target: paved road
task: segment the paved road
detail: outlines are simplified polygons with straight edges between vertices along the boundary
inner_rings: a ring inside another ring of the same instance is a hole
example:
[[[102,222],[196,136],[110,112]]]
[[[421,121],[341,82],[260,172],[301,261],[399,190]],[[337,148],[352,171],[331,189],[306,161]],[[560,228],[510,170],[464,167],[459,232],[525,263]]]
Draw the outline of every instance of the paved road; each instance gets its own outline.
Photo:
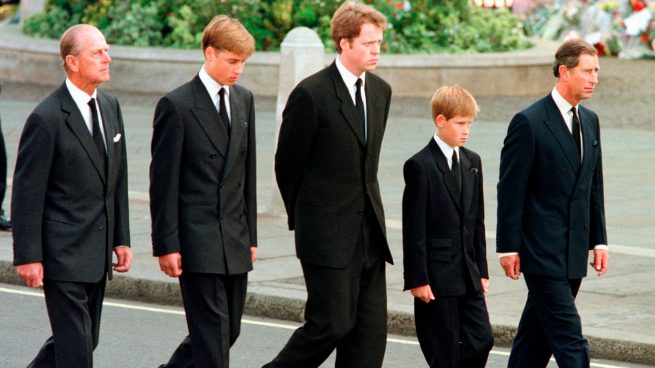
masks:
[[[601,279],[591,275],[583,283],[578,305],[582,317],[584,331],[590,338],[592,353],[598,357],[655,363],[655,336],[652,330],[655,320],[655,252],[653,245],[655,196],[654,176],[655,168],[655,126],[652,116],[655,93],[655,62],[625,62],[608,59],[602,61],[603,75],[601,89],[587,105],[599,113],[603,130],[603,144],[607,216],[611,261],[610,271]],[[272,215],[267,209],[279,195],[273,184],[272,164],[275,130],[273,101],[257,98],[258,189],[260,258],[249,278],[249,291],[262,308],[252,312],[280,318],[297,318],[306,296],[299,264],[295,256],[292,233],[287,231],[284,217]],[[429,101],[394,99],[383,148],[379,174],[387,221],[387,232],[396,264],[387,268],[389,310],[397,316],[395,330],[411,333],[412,300],[402,289],[400,206],[403,184],[401,172],[404,160],[425,145],[434,130],[427,117]],[[479,98],[482,112],[474,126],[469,148],[476,150],[483,158],[488,249],[492,286],[487,298],[492,325],[511,329],[516,326],[527,294],[523,281],[511,281],[503,276],[495,254],[494,234],[496,218],[495,186],[497,181],[500,148],[511,115],[538,97]],[[125,283],[112,282],[126,290],[139,289],[143,280],[158,282],[157,287],[149,291],[153,302],[161,304],[162,290],[177,290],[177,284],[159,271],[150,249],[150,222],[147,202],[149,151],[152,117],[157,96],[127,94],[114,91],[120,99],[125,119],[130,171],[130,205],[133,249],[136,262]],[[9,173],[13,172],[17,144],[25,119],[34,106],[53,89],[15,83],[3,83],[0,111],[9,157]],[[12,243],[10,234],[0,232],[0,264],[13,278],[14,272],[8,265],[12,258]],[[510,342],[511,332],[501,336]],[[8,197],[3,206],[8,209]]]
[[[186,327],[182,309],[173,307],[141,304],[123,300],[109,299],[105,301],[100,344],[95,355],[97,368],[114,367],[137,368],[156,367],[164,361],[182,337]],[[3,328],[0,334],[0,368],[13,368],[25,366],[50,333],[41,291],[0,283],[0,324]],[[232,366],[236,368],[260,367],[281,348],[297,324],[284,321],[257,318],[246,316],[243,323],[243,332],[232,351]],[[384,368],[413,368],[426,366],[416,339],[389,335]],[[488,368],[506,367],[507,350],[499,349],[491,353]],[[606,361],[595,361],[592,367],[601,368],[627,367],[636,368],[645,366]],[[334,363],[333,356],[321,367],[332,367]],[[548,368],[557,367],[553,362]]]

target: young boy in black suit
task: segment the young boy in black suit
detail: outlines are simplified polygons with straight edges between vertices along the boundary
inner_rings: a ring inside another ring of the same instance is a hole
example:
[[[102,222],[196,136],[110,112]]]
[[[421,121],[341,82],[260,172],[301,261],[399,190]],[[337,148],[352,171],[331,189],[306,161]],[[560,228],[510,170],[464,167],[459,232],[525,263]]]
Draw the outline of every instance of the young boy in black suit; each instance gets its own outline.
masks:
[[[472,95],[460,86],[440,87],[431,98],[432,118],[437,131],[427,145],[404,164],[405,187],[402,206],[403,218],[404,290],[410,290],[415,299],[415,320],[418,340],[425,357],[431,368],[484,367],[494,342],[484,296],[489,284],[486,256],[482,176],[480,156],[463,147],[469,137],[472,122],[479,109]]]

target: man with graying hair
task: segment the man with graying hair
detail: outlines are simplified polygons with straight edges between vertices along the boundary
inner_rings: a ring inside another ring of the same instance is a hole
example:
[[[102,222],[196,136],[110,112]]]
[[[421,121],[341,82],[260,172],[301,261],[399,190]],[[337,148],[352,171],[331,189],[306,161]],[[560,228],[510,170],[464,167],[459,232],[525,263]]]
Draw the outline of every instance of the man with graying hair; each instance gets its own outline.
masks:
[[[600,277],[606,272],[609,264],[604,206],[602,160],[599,118],[594,112],[580,104],[581,100],[589,99],[598,83],[599,61],[595,48],[582,40],[571,40],[562,44],[556,53],[553,71],[557,81],[551,93],[515,115],[509,125],[501,155],[498,189],[497,250],[500,255],[500,262],[506,276],[516,280],[523,273],[529,292],[510,356],[509,367],[546,367],[552,354],[560,367],[575,368],[589,367],[589,344],[582,334],[581,320],[574,302],[583,278],[587,273],[588,253],[593,252],[592,266]]]
[[[13,219],[14,261],[18,274],[31,288],[43,287],[52,333],[29,367],[88,368],[93,367],[93,351],[98,344],[101,312],[107,278],[112,279],[112,271],[128,272],[132,261],[128,215],[128,196],[125,136],[119,101],[96,87],[110,79],[108,45],[100,31],[92,25],[81,24],[70,27],[61,37],[60,47],[66,81],[38,105],[27,119],[20,141],[13,183],[11,210]],[[116,254],[117,262],[112,265],[112,251]]]

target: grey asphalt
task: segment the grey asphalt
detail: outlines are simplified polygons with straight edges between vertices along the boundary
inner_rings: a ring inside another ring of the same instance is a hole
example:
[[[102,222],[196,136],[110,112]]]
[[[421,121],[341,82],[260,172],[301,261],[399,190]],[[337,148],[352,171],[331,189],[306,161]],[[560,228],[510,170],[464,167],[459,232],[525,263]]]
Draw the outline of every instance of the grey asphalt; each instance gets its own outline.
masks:
[[[605,180],[605,200],[610,248],[610,270],[600,279],[592,271],[584,281],[577,302],[583,323],[583,332],[589,338],[593,357],[655,365],[655,251],[653,237],[655,233],[655,150],[655,129],[653,101],[655,96],[655,61],[624,61],[613,59],[601,59],[601,84],[593,99],[585,104],[600,113]],[[257,97],[258,205],[259,259],[249,277],[248,314],[260,316],[301,321],[305,294],[301,270],[294,251],[293,234],[286,229],[286,217],[280,214],[279,195],[273,181],[272,167],[275,141],[274,99]],[[151,255],[148,203],[148,171],[152,116],[158,96],[134,95],[112,91],[121,100],[126,128],[130,181],[130,200],[132,243],[135,258],[132,271],[110,282],[108,295],[155,303],[179,304],[178,282],[160,273],[156,260]],[[382,150],[379,176],[387,220],[387,232],[396,264],[387,268],[388,305],[390,313],[390,333],[413,334],[412,297],[402,290],[401,200],[403,187],[402,168],[404,161],[428,142],[434,130],[429,117],[429,97],[433,91],[425,91],[426,99],[394,99]],[[510,116],[541,96],[480,98],[481,114],[474,124],[472,136],[467,146],[481,154],[483,163],[488,252],[492,286],[486,298],[498,345],[508,346],[517,325],[527,292],[523,280],[513,281],[504,277],[495,255],[496,191],[500,150]],[[8,152],[9,173],[13,172],[17,146],[25,119],[38,102],[50,92],[51,88],[4,82],[0,101],[0,114]],[[10,233],[0,233],[0,282],[19,283],[12,266],[12,243]],[[7,210],[10,193],[2,206]]]

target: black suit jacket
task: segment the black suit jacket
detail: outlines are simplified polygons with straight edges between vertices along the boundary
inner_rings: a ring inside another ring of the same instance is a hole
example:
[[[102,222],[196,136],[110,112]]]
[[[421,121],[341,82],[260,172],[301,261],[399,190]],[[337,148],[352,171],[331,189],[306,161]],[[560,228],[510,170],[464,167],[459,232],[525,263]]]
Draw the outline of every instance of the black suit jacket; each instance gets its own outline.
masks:
[[[255,113],[252,93],[243,87],[236,85],[230,87],[231,133],[229,137],[209,94],[197,75],[193,80],[179,87],[162,98],[156,107],[152,143],[152,160],[150,168],[150,201],[152,220],[152,235],[154,255],[158,256],[175,252],[181,252],[183,271],[222,274],[240,274],[252,270],[250,246],[256,244],[256,216]]]
[[[557,277],[580,278],[586,276],[588,251],[598,244],[607,244],[604,208],[603,181],[599,124],[597,114],[582,106],[578,107],[583,139],[583,158],[581,163],[576,145],[552,97],[548,95],[514,116],[509,126],[501,156],[498,190],[497,252],[520,252],[522,272]]]
[[[467,282],[473,285],[476,291],[481,291],[480,277],[488,278],[486,255],[482,169],[480,157],[475,153],[463,147],[459,149],[462,175],[461,197],[455,187],[453,176],[443,152],[432,138],[427,146],[405,162],[404,169],[405,187],[402,206],[403,212],[404,288],[406,290],[429,283],[432,290],[437,296],[459,296],[466,292]]]
[[[304,262],[327,267],[345,267],[352,258],[361,228],[366,200],[370,201],[381,230],[385,234],[385,222],[377,175],[381,143],[385,130],[391,96],[391,87],[380,78],[371,73],[366,73],[365,91],[366,95],[368,138],[365,142],[358,113],[335,63],[300,82],[291,93],[284,111],[275,158],[276,179],[287,211],[289,230],[295,230],[297,256]],[[386,260],[392,263],[392,257],[384,234],[384,249]]]
[[[42,261],[44,266],[45,277],[53,280],[75,282],[98,282],[108,271],[111,277],[111,250],[118,245],[130,245],[128,209],[127,169],[124,128],[119,104],[115,98],[99,90],[97,96],[105,131],[108,159],[107,175],[101,168],[101,157],[97,151],[90,133],[65,84],[64,84],[39,104],[27,119],[20,141],[13,183],[11,210],[14,241],[14,264],[18,265]]]

